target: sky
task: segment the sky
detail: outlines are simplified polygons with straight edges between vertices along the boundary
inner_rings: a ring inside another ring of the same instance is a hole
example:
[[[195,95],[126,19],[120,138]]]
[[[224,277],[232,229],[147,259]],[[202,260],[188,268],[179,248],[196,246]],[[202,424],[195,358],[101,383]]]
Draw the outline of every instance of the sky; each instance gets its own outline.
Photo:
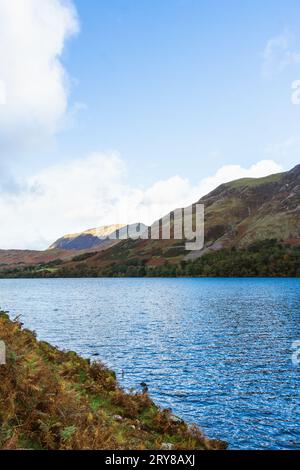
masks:
[[[141,222],[150,223],[174,208],[189,205],[221,183],[242,177],[256,177],[287,170],[299,163],[300,135],[300,5],[298,0],[248,0],[72,0],[0,0],[0,214],[3,222],[0,234],[0,248],[44,249],[62,235],[106,224]]]

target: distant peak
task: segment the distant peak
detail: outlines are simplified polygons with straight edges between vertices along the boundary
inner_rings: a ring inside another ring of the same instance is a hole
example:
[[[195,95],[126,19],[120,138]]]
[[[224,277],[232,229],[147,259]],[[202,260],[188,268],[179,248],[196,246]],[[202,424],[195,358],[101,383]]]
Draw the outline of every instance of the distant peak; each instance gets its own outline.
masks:
[[[141,232],[148,228],[143,224],[139,223],[128,225],[124,224],[120,224],[106,225],[95,228],[72,234],[65,235],[54,242],[49,248],[49,250],[55,249],[74,250],[85,250],[99,247],[99,246],[103,245],[109,241],[109,239],[116,240],[118,239],[117,232],[122,236],[127,229],[127,228],[138,225],[141,227]]]

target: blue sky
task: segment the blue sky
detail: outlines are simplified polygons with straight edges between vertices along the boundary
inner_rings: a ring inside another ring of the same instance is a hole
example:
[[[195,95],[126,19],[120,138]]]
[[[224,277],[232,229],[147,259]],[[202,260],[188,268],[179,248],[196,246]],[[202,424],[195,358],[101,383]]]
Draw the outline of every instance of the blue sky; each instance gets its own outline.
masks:
[[[145,0],[45,0],[2,0],[0,7],[0,51],[2,59],[0,67],[0,216],[8,218],[10,228],[0,236],[0,248],[24,247],[45,248],[56,236],[105,223],[130,222],[138,217],[147,223],[175,206],[189,204],[221,182],[244,176],[262,176],[268,173],[288,169],[299,163],[300,135],[300,107],[292,103],[292,83],[300,78],[300,5],[298,0],[279,1]]]
[[[87,108],[80,116],[73,130],[61,136],[60,143],[66,152],[81,153],[98,148],[102,150],[117,149],[126,159],[133,179],[148,183],[177,173],[192,179],[210,175],[224,164],[235,163],[247,166],[265,157],[267,148],[280,145],[300,130],[300,112],[290,102],[291,82],[300,76],[300,64],[288,67],[280,73],[275,70],[267,77],[262,74],[263,52],[269,40],[282,34],[291,34],[291,48],[300,51],[300,4],[295,1],[270,1],[262,2],[178,0],[124,0],[96,1],[76,0],[81,26],[81,33],[68,47],[64,62],[70,74],[79,81],[73,89],[73,99],[86,104]],[[294,153],[280,161],[287,169],[298,162]],[[279,161],[281,156],[275,153],[274,158]]]

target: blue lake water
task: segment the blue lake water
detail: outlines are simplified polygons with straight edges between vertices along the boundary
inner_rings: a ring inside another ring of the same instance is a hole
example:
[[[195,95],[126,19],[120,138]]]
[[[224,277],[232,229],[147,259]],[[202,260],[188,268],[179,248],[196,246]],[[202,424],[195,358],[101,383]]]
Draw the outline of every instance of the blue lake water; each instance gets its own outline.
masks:
[[[12,317],[22,313],[22,320],[26,327],[36,330],[38,337],[62,348],[74,350],[88,358],[98,354],[100,359],[117,372],[118,378],[123,387],[139,389],[142,381],[147,382],[152,397],[162,406],[172,408],[174,412],[189,421],[199,424],[210,437],[228,440],[231,449],[300,449],[300,367],[292,364],[292,343],[300,339],[300,279],[47,279],[35,280],[0,280],[0,308],[10,311]]]

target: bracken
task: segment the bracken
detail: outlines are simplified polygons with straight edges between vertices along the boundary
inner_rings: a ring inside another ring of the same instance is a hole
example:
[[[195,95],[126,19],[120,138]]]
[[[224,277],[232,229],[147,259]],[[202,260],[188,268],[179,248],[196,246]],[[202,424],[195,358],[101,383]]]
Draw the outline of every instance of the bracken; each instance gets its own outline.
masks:
[[[138,394],[126,394],[118,385],[114,373],[97,362],[92,363],[73,352],[63,352],[44,342],[39,342],[33,332],[23,329],[19,320],[11,321],[6,313],[0,313],[0,339],[6,343],[7,363],[0,366],[0,449],[46,449],[50,450],[79,449],[161,449],[164,442],[172,443],[173,449],[226,449],[226,443],[219,441],[207,439],[197,427],[191,427],[181,421],[175,423],[169,410],[161,410],[154,404],[146,393]]]

